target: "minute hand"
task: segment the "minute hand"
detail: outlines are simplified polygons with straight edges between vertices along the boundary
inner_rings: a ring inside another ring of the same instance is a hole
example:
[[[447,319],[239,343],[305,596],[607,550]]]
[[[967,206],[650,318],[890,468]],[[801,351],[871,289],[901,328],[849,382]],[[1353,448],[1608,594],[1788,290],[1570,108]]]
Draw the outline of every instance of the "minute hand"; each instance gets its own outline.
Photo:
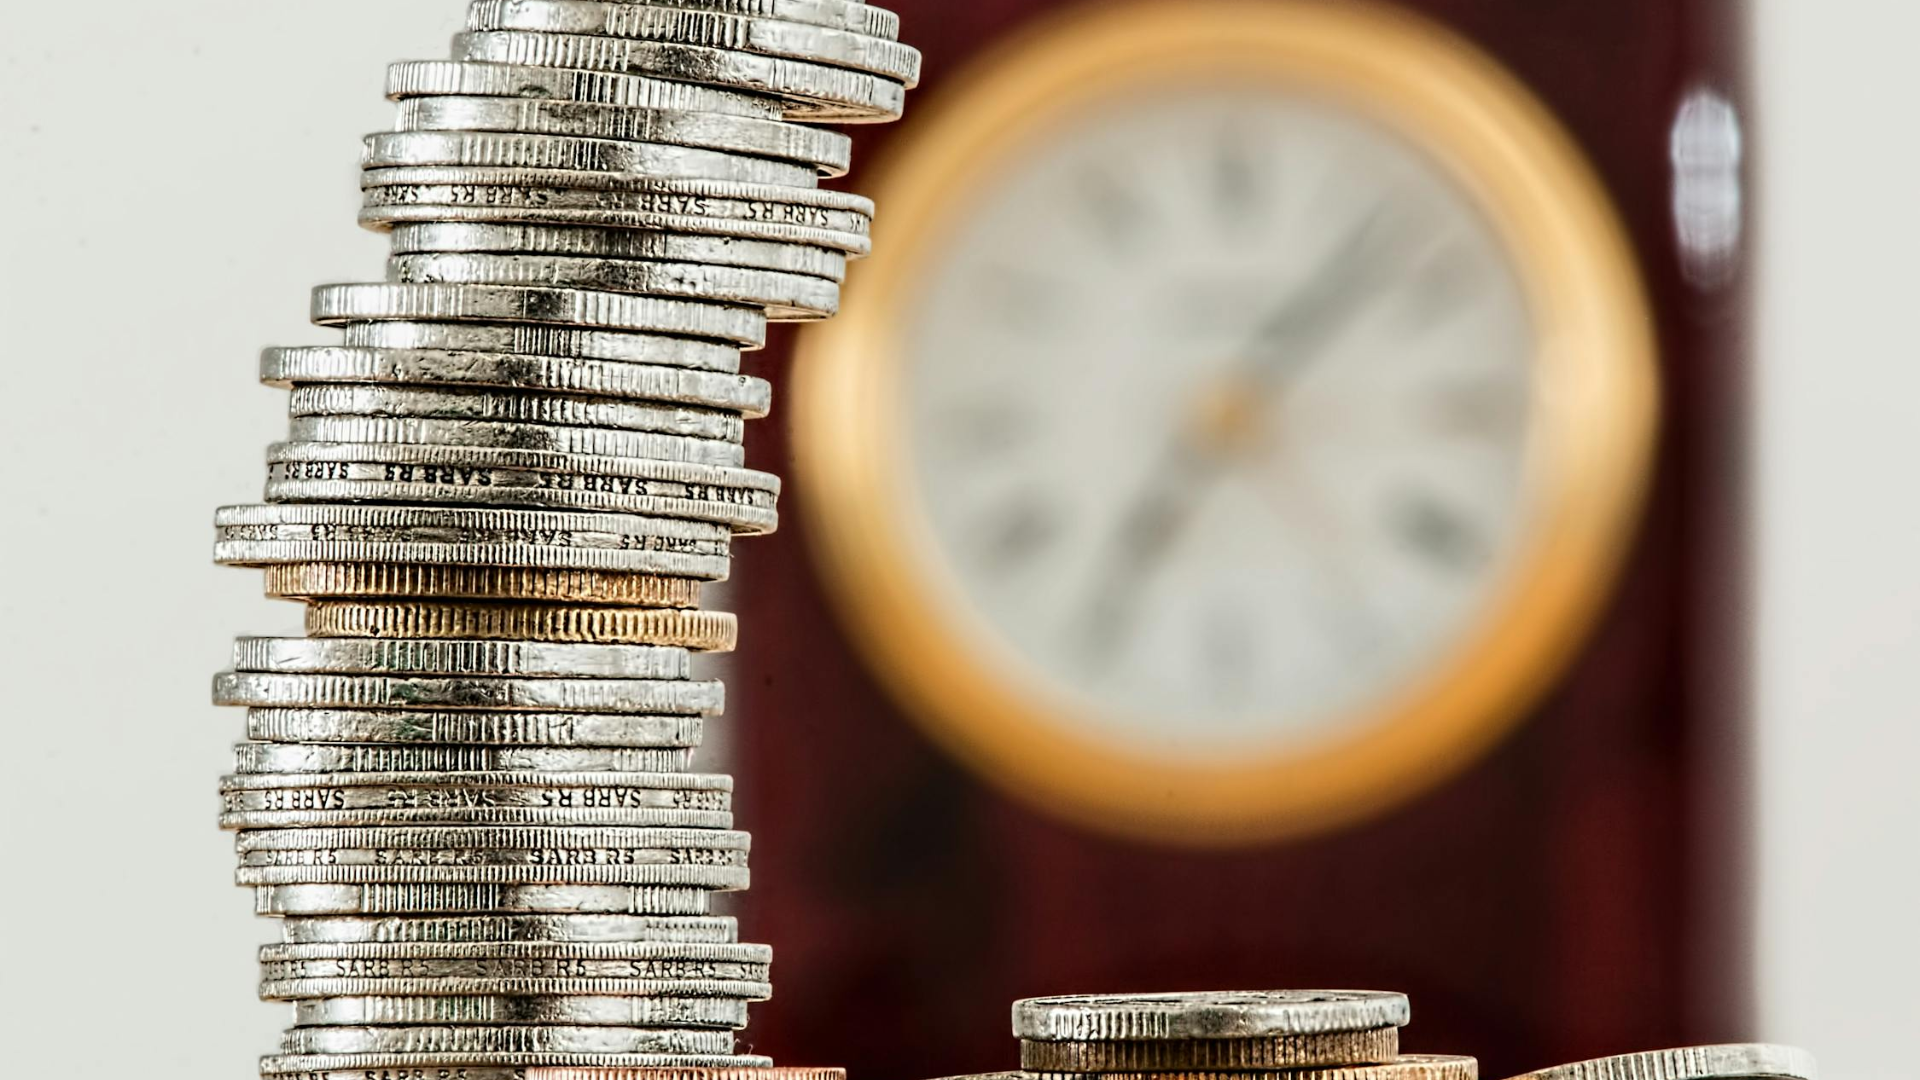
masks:
[[[1271,393],[1279,381],[1298,373],[1323,354],[1323,347],[1371,295],[1370,289],[1391,250],[1378,231],[1383,211],[1377,207],[1343,235],[1334,252],[1307,284],[1262,323],[1244,356],[1240,375],[1260,390]]]

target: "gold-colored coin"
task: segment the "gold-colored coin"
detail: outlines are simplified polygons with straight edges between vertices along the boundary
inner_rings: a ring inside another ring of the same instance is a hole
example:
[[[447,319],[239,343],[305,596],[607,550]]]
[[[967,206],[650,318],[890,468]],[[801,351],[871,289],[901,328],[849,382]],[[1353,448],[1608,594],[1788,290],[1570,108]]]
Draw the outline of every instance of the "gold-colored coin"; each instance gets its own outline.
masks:
[[[1474,1057],[1417,1054],[1400,1056],[1384,1063],[1268,1070],[1254,1069],[1181,1070],[1173,1069],[1154,1072],[1150,1080],[1478,1080],[1478,1063]],[[1122,1071],[1073,1073],[1030,1071],[1022,1075],[1028,1080],[1149,1080],[1139,1073]]]
[[[265,566],[267,595],[287,599],[349,598],[390,598],[468,600],[509,600],[602,604],[649,608],[695,608],[701,597],[700,581],[627,572],[583,570],[417,564],[358,563],[296,563]]]
[[[1093,1041],[1021,1040],[1021,1067],[1028,1071],[1072,1073],[1140,1073],[1277,1070],[1377,1064],[1395,1061],[1398,1056],[1398,1028],[1385,1027],[1358,1031],[1216,1039]]]
[[[306,612],[306,632],[313,637],[498,639],[572,643],[577,642],[673,646],[699,651],[731,651],[737,643],[738,622],[733,613],[679,609],[567,606],[536,603],[475,603],[431,600],[391,601],[322,601],[309,602]]]

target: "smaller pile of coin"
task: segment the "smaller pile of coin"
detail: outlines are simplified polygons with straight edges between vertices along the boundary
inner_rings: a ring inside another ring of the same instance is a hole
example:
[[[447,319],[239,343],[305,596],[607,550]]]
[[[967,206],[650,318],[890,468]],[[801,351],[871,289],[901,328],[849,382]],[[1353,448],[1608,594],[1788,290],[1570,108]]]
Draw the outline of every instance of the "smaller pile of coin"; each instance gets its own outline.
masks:
[[[1476,1080],[1475,1061],[1466,1057],[1403,1057],[1399,1052],[1399,1030],[1409,1020],[1409,1001],[1398,993],[1335,991],[1270,991],[1051,997],[1018,1001],[1013,1008],[1013,1032],[1019,1039],[1023,1074],[1052,1080],[1175,1080],[1268,1078],[1298,1072],[1301,1080],[1356,1080],[1390,1067],[1396,1080]]]
[[[1279,990],[1049,997],[1020,1000],[1013,1005],[1013,1032],[1020,1040],[1021,1070],[948,1080],[1478,1080],[1477,1059],[1466,1056],[1400,1053],[1398,1032],[1410,1019],[1409,1001],[1403,994],[1368,991]],[[1680,1048],[1586,1061],[1525,1074],[1513,1080],[1815,1080],[1814,1060],[1805,1050],[1769,1044],[1731,1044]]]

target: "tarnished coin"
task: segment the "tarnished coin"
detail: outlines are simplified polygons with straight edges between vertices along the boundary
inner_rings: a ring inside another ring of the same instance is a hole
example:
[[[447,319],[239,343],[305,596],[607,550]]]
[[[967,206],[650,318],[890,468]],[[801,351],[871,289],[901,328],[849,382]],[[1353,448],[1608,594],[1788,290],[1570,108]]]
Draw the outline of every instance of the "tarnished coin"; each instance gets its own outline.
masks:
[[[269,349],[261,356],[261,381],[284,388],[303,383],[302,389],[332,388],[313,384],[362,384],[418,387],[423,386],[515,392],[562,393],[620,400],[682,404],[749,417],[765,416],[771,404],[771,385],[759,378],[662,366],[440,350],[402,350],[326,347]]]
[[[430,1025],[295,1027],[283,1033],[279,1049],[284,1054],[441,1053],[559,1052],[593,1054],[657,1053],[666,1054],[724,1054],[734,1050],[734,1034],[728,1030],[559,1025],[493,1026]]]
[[[678,81],[586,71],[497,64],[464,63],[456,61],[406,61],[393,64],[387,70],[386,95],[393,100],[450,95],[550,99],[656,109],[688,110],[769,120],[782,119],[785,111],[780,100],[759,94],[730,91]]]
[[[1017,1000],[1012,1009],[1014,1034],[1021,1039],[1044,1041],[1105,1041],[1231,1039],[1360,1031],[1403,1026],[1409,1018],[1408,998],[1398,993],[1345,990],[1280,990],[1062,996]]]
[[[340,745],[246,742],[235,745],[235,768],[238,775],[290,775],[303,774],[526,771],[664,773],[682,771],[691,765],[693,751],[688,748],[572,748],[439,745]]]
[[[594,569],[533,568],[365,562],[292,561],[286,564],[265,566],[267,596],[294,599],[343,598],[419,598],[461,600],[523,599],[553,602],[616,605],[651,608],[693,608],[700,602],[700,580]],[[385,545],[397,549],[387,557],[438,554],[429,546]],[[333,556],[362,552],[350,548]]]
[[[701,743],[704,721],[697,717],[524,712],[254,708],[247,713],[247,738],[276,743],[345,743],[410,744],[441,743],[546,750],[613,747],[695,747]],[[310,633],[316,608],[325,628],[358,627],[363,617],[380,623],[379,604],[317,602],[309,605]]]
[[[723,467],[743,466],[746,452],[740,443],[623,429],[449,419],[359,416],[302,416],[291,419],[287,435],[296,444],[402,445],[538,451],[561,454],[652,460]]]
[[[554,255],[589,258],[691,263],[759,269],[811,276],[835,282],[844,280],[848,258],[845,253],[807,245],[715,236],[559,225],[473,224],[453,221],[395,225],[390,234],[390,249],[395,255],[444,252]],[[452,181],[422,176],[407,182],[435,183]],[[418,175],[426,170],[407,170]]]
[[[712,891],[706,889],[564,884],[334,883],[282,885],[255,889],[255,909],[258,914],[277,916],[369,915],[390,914],[610,913],[648,915],[706,915]],[[361,990],[321,996],[382,992]]]
[[[686,649],[647,645],[421,638],[417,639],[242,637],[235,640],[232,663],[235,671],[252,672],[530,677],[543,676],[653,680],[681,680],[691,676],[691,655]]]
[[[1814,1055],[1803,1049],[1789,1045],[1749,1043],[1704,1045],[1614,1056],[1577,1062],[1522,1074],[1512,1080],[1728,1080],[1763,1077],[1815,1080],[1818,1074]]]
[[[731,612],[591,607],[526,603],[481,604],[426,601],[402,602],[313,602],[306,607],[306,631],[317,638],[451,638],[570,642],[630,643],[680,647],[697,651],[730,651],[737,642],[737,618]]]
[[[306,828],[247,831],[236,837],[236,850],[243,855],[258,852],[295,851],[354,851],[403,847],[418,852],[457,851],[480,852],[537,850],[551,852],[615,849],[635,852],[632,859],[667,864],[744,865],[751,841],[746,832],[703,829],[548,828],[509,827],[420,827],[416,828]],[[565,864],[575,861],[571,855],[553,854],[553,862]]]
[[[617,679],[427,677],[227,672],[214,677],[214,703],[222,705],[298,708],[331,708],[520,709],[557,712],[624,712],[675,715],[717,716],[724,708],[724,688],[718,681],[672,681]]]
[[[1153,1080],[1478,1080],[1478,1065],[1475,1058],[1463,1056],[1422,1055],[1403,1055],[1384,1063],[1345,1065],[1283,1070],[1164,1070],[1153,1073]],[[1082,1073],[1052,1073],[1027,1071],[1015,1075],[1031,1080],[1144,1080],[1140,1073],[1106,1072]]]
[[[896,120],[904,110],[906,86],[900,80],[825,64],[703,45],[527,31],[465,33],[454,38],[455,53],[465,60],[646,75],[778,95],[790,99],[787,119],[816,122],[867,123]]]
[[[437,997],[364,996],[296,1000],[294,1004],[295,1024],[301,1026],[420,1024],[520,1025],[535,1024],[600,1025],[627,1027],[704,1027],[738,1029],[747,1025],[749,1003],[740,999],[583,996],[458,995]]]
[[[742,351],[736,346],[684,337],[559,326],[482,324],[401,320],[350,323],[340,328],[345,348],[413,349],[487,353],[674,367],[731,374],[738,373]],[[509,228],[513,226],[476,226],[480,228]]]
[[[406,131],[371,134],[364,139],[361,164],[366,170],[429,166],[559,170],[567,172],[627,174],[665,180],[707,180],[770,185],[802,190],[817,185],[821,173],[810,164],[772,160],[741,153],[676,145],[554,135],[476,131]]]
[[[396,131],[507,132],[696,147],[808,164],[829,176],[843,176],[850,164],[851,140],[837,131],[787,122],[698,111],[660,109],[562,100],[471,96],[412,97],[397,105]]]
[[[726,944],[737,943],[737,920],[726,916],[698,917],[563,914],[557,915],[509,915],[442,917],[421,916],[289,918],[282,921],[283,940],[289,944],[340,943],[627,942],[664,942]]]
[[[296,385],[289,397],[290,417],[327,417],[348,416],[388,419],[422,419],[518,425],[600,428],[663,434],[720,442],[739,443],[745,434],[745,421],[737,413],[715,409],[614,400],[607,397],[518,392],[503,393],[481,388],[432,388],[362,385]],[[738,376],[704,376],[708,381],[737,387],[744,381]],[[656,367],[651,369],[697,380],[703,374]]]
[[[582,258],[546,255],[436,253],[393,256],[389,261],[389,277],[393,281],[501,284],[580,288],[753,305],[765,308],[771,321],[801,321],[828,318],[839,310],[839,285],[818,277],[764,270],[682,263]]]
[[[610,1067],[641,1069],[751,1069],[771,1067],[771,1058],[753,1055],[609,1055],[556,1052],[529,1053],[508,1052],[504,1053],[298,1055],[271,1055],[260,1058],[260,1071],[263,1079],[295,1073],[303,1080],[316,1080],[336,1072],[352,1072],[357,1080],[368,1080],[369,1074],[391,1076],[409,1075],[403,1070],[432,1069],[432,1074],[465,1080],[479,1080],[490,1070],[515,1070],[544,1065]]]
[[[1021,1068],[1032,1072],[1103,1073],[1282,1070],[1391,1062],[1398,1056],[1398,1028],[1388,1027],[1361,1031],[1237,1038],[1111,1041],[1060,1041],[1022,1040],[1020,1050]]]
[[[427,321],[443,320],[518,323],[547,323],[621,331],[683,335],[754,348],[765,344],[765,314],[745,306],[572,289],[480,285],[357,283],[318,286],[312,291],[311,320],[321,326],[380,320]]]
[[[594,2],[590,0],[475,0],[468,8],[468,28],[477,32],[510,30],[612,37],[736,50],[852,69],[899,81],[909,89],[919,81],[920,53],[894,40],[800,23],[711,12],[695,12],[639,4]]]

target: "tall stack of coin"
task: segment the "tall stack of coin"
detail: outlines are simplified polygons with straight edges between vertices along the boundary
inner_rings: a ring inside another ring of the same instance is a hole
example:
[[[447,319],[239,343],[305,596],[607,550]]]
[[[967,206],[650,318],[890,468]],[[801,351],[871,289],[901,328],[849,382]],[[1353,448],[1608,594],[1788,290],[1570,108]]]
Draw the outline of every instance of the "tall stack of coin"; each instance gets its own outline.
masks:
[[[292,390],[290,438],[270,448],[265,504],[224,509],[217,515],[217,561],[265,568],[269,595],[306,602],[306,638],[241,638],[214,697],[249,710],[222,813],[260,912],[284,918],[284,942],[262,950],[262,996],[294,1003],[295,1021],[263,1075],[509,1077],[529,1067],[693,1069],[710,1078],[771,1062],[734,1051],[749,1002],[768,997],[769,949],[738,942],[733,919],[708,913],[711,893],[746,888],[748,835],[732,830],[730,777],[688,771],[706,719],[722,711],[723,686],[694,676],[694,654],[732,648],[734,617],[699,609],[703,584],[727,576],[731,538],[773,529],[778,478],[743,468],[744,423],[770,408],[768,383],[741,373],[742,353],[762,344],[767,322],[831,316],[848,260],[867,252],[870,203],[818,185],[849,167],[849,139],[813,124],[894,119],[919,66],[890,12],[855,0],[476,0],[452,60],[399,63],[388,74],[399,124],[366,140],[362,223],[393,235],[386,282],[318,288],[313,320],[343,332],[339,345],[266,350],[262,378]]]

